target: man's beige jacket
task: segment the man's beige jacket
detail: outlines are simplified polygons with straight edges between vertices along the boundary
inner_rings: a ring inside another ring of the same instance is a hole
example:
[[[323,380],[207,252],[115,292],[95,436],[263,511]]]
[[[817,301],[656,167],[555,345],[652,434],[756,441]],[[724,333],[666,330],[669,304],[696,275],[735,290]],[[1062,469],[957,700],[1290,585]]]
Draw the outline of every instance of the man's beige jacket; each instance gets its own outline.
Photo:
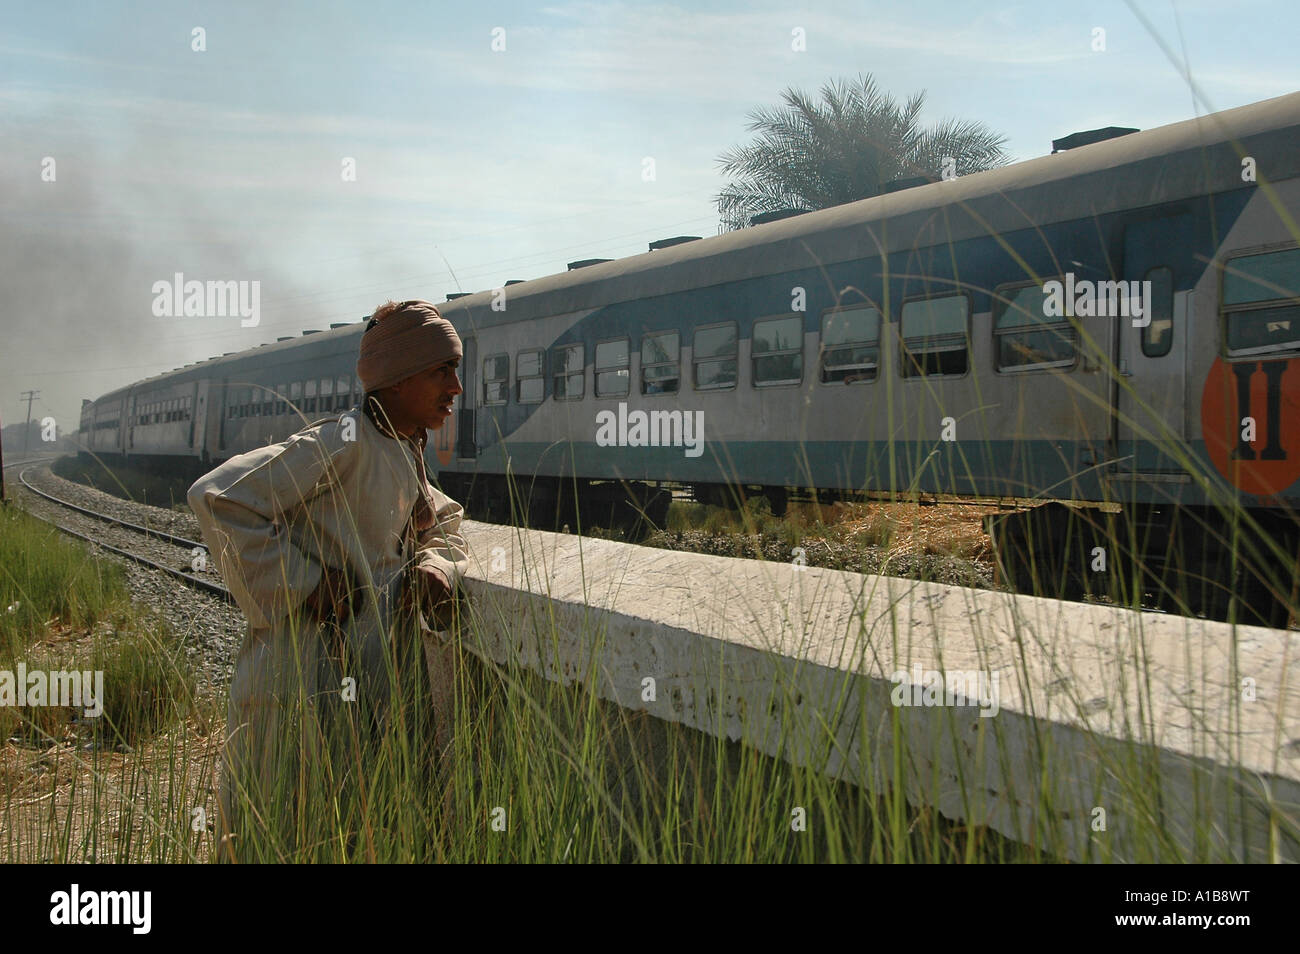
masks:
[[[455,586],[468,564],[468,547],[459,530],[464,508],[428,483],[412,442],[385,436],[357,409],[314,425],[286,440],[230,459],[193,484],[187,498],[201,525],[203,537],[224,581],[254,631],[272,628],[314,591],[322,577],[322,564],[349,571],[359,582],[374,586],[385,622],[400,588],[402,570],[409,561],[442,569]],[[433,527],[420,532],[408,526],[420,493],[424,493],[435,518]]]

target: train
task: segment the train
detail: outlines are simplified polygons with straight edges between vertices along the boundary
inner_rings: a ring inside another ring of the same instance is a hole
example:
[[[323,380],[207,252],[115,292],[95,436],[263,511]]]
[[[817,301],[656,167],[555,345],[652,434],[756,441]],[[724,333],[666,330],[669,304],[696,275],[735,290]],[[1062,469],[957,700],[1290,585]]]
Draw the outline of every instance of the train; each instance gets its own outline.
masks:
[[[878,196],[819,211],[797,211],[714,237],[679,236],[628,258],[574,262],[563,273],[449,297],[438,307],[463,338],[462,396],[428,447],[430,469],[443,489],[486,520],[520,515],[557,526],[604,506],[662,525],[671,487],[690,488],[697,500],[736,505],[760,497],[779,515],[793,495],[885,494],[913,500],[984,499],[1008,505],[989,525],[1008,575],[1024,586],[1075,596],[1124,577],[1155,606],[1284,626],[1295,597],[1300,462],[1300,92],[1146,131],[1109,127],[1057,139],[1049,155],[951,179],[893,182]],[[87,454],[202,470],[356,405],[362,396],[353,371],[363,322],[346,322],[148,378],[83,404],[81,439]]]

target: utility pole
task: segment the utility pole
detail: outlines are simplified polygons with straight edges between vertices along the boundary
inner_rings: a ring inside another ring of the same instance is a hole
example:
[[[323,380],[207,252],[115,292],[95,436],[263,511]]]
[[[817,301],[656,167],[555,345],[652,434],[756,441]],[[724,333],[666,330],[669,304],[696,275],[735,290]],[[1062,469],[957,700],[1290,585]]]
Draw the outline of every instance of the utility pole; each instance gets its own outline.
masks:
[[[28,404],[27,411],[27,420],[24,435],[24,453],[29,452],[30,430],[31,407],[34,398],[40,394],[40,390],[29,390],[20,395],[20,400],[26,399]]]

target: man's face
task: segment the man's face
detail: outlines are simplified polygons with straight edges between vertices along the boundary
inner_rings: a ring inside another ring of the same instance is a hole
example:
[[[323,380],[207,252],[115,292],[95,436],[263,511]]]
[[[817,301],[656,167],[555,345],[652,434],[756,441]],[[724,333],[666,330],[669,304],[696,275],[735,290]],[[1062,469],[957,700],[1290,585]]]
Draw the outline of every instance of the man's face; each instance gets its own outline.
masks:
[[[459,359],[453,359],[445,363],[425,369],[394,386],[392,390],[401,406],[399,413],[413,422],[417,422],[426,429],[435,430],[441,427],[450,416],[454,398],[463,391],[457,373]]]

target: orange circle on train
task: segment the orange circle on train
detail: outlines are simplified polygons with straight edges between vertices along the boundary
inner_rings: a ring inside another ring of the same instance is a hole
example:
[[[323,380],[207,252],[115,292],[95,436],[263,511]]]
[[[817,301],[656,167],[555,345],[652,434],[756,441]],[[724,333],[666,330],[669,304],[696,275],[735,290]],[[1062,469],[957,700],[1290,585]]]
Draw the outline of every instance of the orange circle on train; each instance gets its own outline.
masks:
[[[1234,486],[1250,494],[1269,496],[1282,492],[1300,479],[1300,359],[1250,359],[1229,363],[1220,357],[1215,360],[1205,380],[1201,402],[1202,433],[1207,452],[1216,469]]]

